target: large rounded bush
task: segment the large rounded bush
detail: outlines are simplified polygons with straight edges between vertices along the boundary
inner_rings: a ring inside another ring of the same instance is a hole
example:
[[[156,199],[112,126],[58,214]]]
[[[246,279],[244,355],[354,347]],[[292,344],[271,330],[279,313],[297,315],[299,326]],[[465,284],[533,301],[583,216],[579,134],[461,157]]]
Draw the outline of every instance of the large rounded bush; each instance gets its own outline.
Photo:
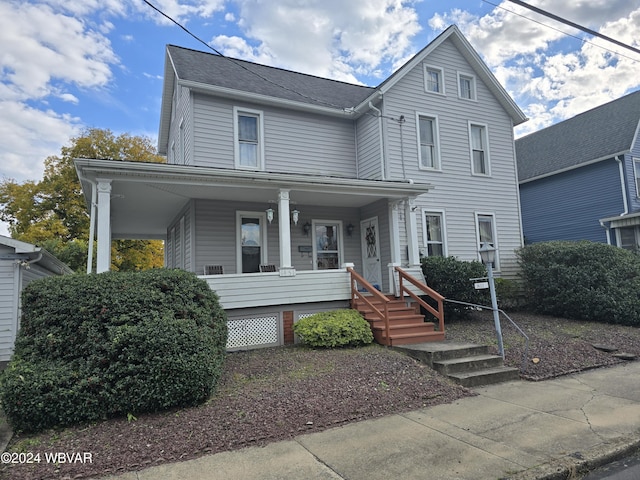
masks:
[[[16,430],[32,431],[124,414],[146,412],[200,403],[210,396],[218,380],[226,352],[227,329],[226,316],[208,285],[193,274],[178,270],[150,270],[137,273],[110,272],[96,275],[79,275],[48,278],[31,283],[22,293],[23,317],[12,360],[0,378],[0,400],[10,422]]]
[[[327,348],[365,345],[373,342],[373,335],[369,323],[355,310],[335,310],[333,311],[321,312],[302,319],[295,323],[293,328],[295,333],[301,337],[304,343],[310,346]]]
[[[637,254],[609,245],[585,241],[578,242],[560,241],[553,241],[528,245],[518,251],[521,270],[531,308],[540,313],[561,316],[566,318],[588,320],[631,325],[640,325],[640,258]]]

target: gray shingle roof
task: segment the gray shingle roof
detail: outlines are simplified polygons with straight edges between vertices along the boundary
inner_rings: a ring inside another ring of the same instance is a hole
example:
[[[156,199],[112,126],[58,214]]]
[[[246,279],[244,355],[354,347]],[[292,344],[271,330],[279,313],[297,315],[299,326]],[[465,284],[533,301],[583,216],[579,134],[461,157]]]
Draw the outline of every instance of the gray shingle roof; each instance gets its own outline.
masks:
[[[375,88],[327,79],[245,61],[193,50],[177,46],[169,45],[167,50],[178,76],[182,80],[193,81],[201,84],[227,88],[325,107],[342,108],[355,107],[374,92]]]
[[[515,141],[519,180],[522,181],[564,170],[589,162],[609,157],[630,150],[640,118],[640,90],[519,139]]]

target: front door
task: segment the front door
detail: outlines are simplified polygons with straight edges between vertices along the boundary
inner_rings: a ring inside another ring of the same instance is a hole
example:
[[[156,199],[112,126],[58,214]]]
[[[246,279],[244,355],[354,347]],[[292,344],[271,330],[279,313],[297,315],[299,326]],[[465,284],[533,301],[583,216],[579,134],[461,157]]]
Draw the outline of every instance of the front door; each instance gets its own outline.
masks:
[[[266,235],[265,214],[262,212],[237,212],[238,236],[237,271],[243,273],[254,273],[260,271],[259,267],[261,263],[265,263],[266,255]]]
[[[380,258],[378,217],[373,217],[360,222],[361,241],[363,264],[363,273],[366,280],[380,290],[382,283]]]

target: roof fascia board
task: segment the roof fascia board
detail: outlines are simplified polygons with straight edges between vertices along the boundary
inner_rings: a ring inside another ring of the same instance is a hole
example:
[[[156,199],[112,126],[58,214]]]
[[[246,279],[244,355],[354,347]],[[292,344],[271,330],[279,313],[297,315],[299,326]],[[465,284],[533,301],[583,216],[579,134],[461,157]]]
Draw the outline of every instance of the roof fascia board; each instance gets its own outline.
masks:
[[[523,184],[542,179],[558,174],[563,173],[574,170],[579,168],[597,163],[603,161],[611,159],[615,159],[616,156],[629,154],[630,150],[625,150],[620,152],[609,154],[605,156],[575,165],[561,169],[541,175],[524,180],[522,180],[518,183]]]
[[[162,95],[161,106],[159,131],[158,138],[158,153],[166,156],[168,149],[169,134],[171,121],[171,110],[173,107],[173,91],[175,87],[176,72],[175,67],[167,46],[166,48]]]
[[[317,177],[299,174],[287,174],[268,172],[250,172],[222,169],[151,163],[88,159],[74,159],[80,179],[92,180],[98,177],[107,177],[115,179],[128,177],[129,181],[136,181],[132,176],[137,176],[140,181],[153,180],[161,183],[210,184],[217,182],[253,184],[257,187],[283,187],[288,186],[321,191],[347,191],[357,194],[380,194],[400,197],[424,194],[433,187],[429,184],[404,182],[390,182],[334,177]]]
[[[618,215],[601,219],[599,219],[599,222],[613,222],[619,220],[624,220],[636,218],[640,217],[640,211],[635,213],[624,215]]]
[[[354,118],[353,109],[346,107],[341,109],[334,107],[327,107],[298,102],[271,96],[252,93],[225,87],[216,86],[187,80],[177,80],[180,86],[186,87],[198,92],[213,94],[227,98],[242,100],[256,103],[297,110],[310,112],[350,119]]]
[[[634,147],[637,143],[640,137],[640,119],[636,128],[632,142],[629,148],[630,148],[630,151],[634,149]]]
[[[15,249],[16,253],[33,253],[40,252],[41,248],[29,243],[24,242],[8,237],[4,236],[0,236],[0,244],[10,247]]]

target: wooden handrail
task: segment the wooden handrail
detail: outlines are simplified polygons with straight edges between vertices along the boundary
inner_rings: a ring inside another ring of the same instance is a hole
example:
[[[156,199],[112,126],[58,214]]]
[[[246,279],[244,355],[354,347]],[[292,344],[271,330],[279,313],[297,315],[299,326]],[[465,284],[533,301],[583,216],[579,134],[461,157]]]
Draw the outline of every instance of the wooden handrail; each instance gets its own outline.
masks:
[[[410,275],[400,267],[395,267],[399,278],[399,293],[402,299],[405,293],[415,300],[438,320],[438,327],[439,331],[444,332],[444,312],[443,305],[445,297],[440,294],[425,284],[419,281]],[[421,298],[407,288],[402,282],[407,281],[422,291],[428,296],[437,302],[438,309],[436,309],[430,305]]]
[[[350,273],[351,295],[352,306],[354,306],[356,299],[360,299],[372,309],[374,314],[384,321],[386,336],[386,345],[389,346],[391,345],[389,326],[389,312],[388,307],[390,300],[363,277],[356,272],[353,268],[349,267],[346,269]],[[374,298],[382,302],[384,306],[383,311],[379,310],[371,301],[358,290],[358,283]]]

